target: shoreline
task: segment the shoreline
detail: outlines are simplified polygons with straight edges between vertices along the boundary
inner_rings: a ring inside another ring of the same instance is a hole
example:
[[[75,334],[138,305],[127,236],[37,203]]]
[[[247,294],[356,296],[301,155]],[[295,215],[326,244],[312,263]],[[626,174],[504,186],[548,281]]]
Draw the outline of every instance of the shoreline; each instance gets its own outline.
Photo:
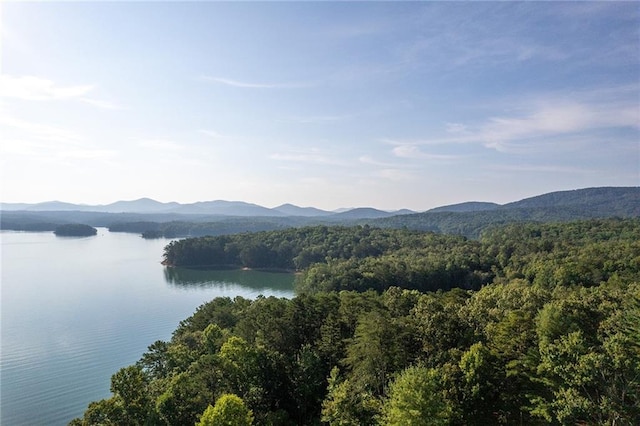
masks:
[[[248,267],[240,265],[218,265],[214,264],[206,265],[177,265],[171,264],[165,261],[159,262],[164,266],[168,268],[181,268],[185,269],[208,270],[231,270],[250,271],[254,271],[272,273],[277,273],[298,274],[302,272],[296,269],[276,268],[256,268]]]

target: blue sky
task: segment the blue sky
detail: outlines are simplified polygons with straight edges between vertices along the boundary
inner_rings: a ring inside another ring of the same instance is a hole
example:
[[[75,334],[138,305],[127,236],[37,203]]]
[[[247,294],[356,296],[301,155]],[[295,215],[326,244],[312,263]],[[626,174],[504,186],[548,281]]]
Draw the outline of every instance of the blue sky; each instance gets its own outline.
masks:
[[[270,207],[286,203],[330,209],[361,206],[419,210],[468,200],[507,202],[551,191],[597,186],[640,186],[640,5],[635,2],[572,2],[568,3],[312,2],[183,3],[111,2],[20,3],[3,1],[0,94],[2,200],[6,202],[37,202],[51,200],[95,204],[149,197],[162,201],[242,200]]]

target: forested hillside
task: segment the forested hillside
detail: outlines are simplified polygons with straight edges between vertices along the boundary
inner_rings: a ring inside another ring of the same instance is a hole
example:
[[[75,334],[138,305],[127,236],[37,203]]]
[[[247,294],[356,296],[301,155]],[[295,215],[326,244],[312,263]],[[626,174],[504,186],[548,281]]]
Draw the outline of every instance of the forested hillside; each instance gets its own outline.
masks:
[[[184,260],[210,261],[226,251],[231,255],[235,244],[263,244],[284,265],[304,268],[295,299],[259,298],[255,300],[218,298],[199,307],[193,316],[181,322],[169,342],[155,341],[137,364],[120,370],[111,379],[112,398],[91,403],[82,418],[72,421],[73,425],[122,424],[150,424],[167,425],[214,424],[230,412],[242,413],[243,424],[270,425],[378,425],[596,424],[637,425],[640,421],[640,219],[613,219],[550,224],[515,224],[487,231],[479,241],[406,231],[379,230],[371,228],[311,228],[224,238],[195,239],[169,245],[164,257],[173,264],[184,264]],[[435,291],[442,273],[449,271],[457,289]],[[313,259],[296,265],[296,256],[305,251]],[[480,279],[470,286],[469,276]]]
[[[462,235],[471,238],[478,238],[485,229],[494,226],[512,223],[533,222],[565,222],[586,219],[619,217],[624,218],[640,217],[640,187],[601,187],[549,193],[496,207],[491,209],[475,211],[461,211],[455,208],[443,209],[410,215],[396,216],[368,221],[370,225],[380,227],[401,228],[450,234]]]

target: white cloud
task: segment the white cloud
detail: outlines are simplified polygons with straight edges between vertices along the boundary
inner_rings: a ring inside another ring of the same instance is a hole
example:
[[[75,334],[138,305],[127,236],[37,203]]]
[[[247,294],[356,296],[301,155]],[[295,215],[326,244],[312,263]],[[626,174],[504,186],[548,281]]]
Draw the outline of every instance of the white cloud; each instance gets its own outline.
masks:
[[[214,139],[219,139],[223,138],[223,135],[216,131],[212,130],[204,130],[202,129],[198,131],[204,135]]]
[[[15,129],[23,132],[32,137],[40,140],[73,143],[79,142],[81,138],[77,133],[67,129],[23,120],[3,114],[4,115],[0,115],[0,125]]]
[[[293,151],[281,153],[275,153],[270,155],[269,158],[273,160],[280,161],[319,164],[325,165],[344,166],[344,162],[325,154],[315,147],[306,151]]]
[[[77,150],[62,151],[57,154],[58,157],[62,159],[95,159],[93,160],[102,159],[106,160],[112,158],[117,155],[117,151],[112,150],[98,149],[81,149]]]
[[[447,133],[456,134],[466,134],[467,132],[467,126],[461,123],[446,123],[446,129]]]
[[[0,151],[5,155],[34,156],[42,156],[49,146],[45,143],[22,139],[15,139],[11,138],[9,139],[4,139],[0,147]]]
[[[601,129],[639,127],[640,110],[637,105],[618,103],[587,104],[578,102],[552,102],[539,105],[532,111],[519,117],[493,117],[480,127],[475,136],[487,147],[506,152],[512,142],[569,135]]]
[[[270,159],[281,161],[301,162],[323,164],[328,164],[332,162],[329,159],[323,156],[318,154],[306,153],[277,153],[270,155]]]
[[[64,86],[56,85],[53,81],[33,76],[20,76],[0,75],[0,96],[5,97],[27,100],[53,100],[76,99],[81,98],[94,89],[93,85],[86,85]]]
[[[80,101],[91,105],[96,107],[105,109],[116,110],[123,109],[121,106],[111,102],[107,101],[89,98],[81,98]]]
[[[516,40],[505,38],[497,38],[493,39],[474,40],[470,39],[463,43],[458,44],[462,46],[454,63],[458,66],[463,66],[472,63],[487,63],[495,65],[515,61],[522,62],[537,59],[549,61],[559,61],[565,59],[566,55],[553,47],[534,44],[530,44],[522,40]]]
[[[59,85],[50,80],[33,76],[22,76],[0,75],[0,97],[11,98],[30,101],[76,100],[86,103],[99,108],[110,109],[120,109],[122,107],[111,102],[97,99],[85,96],[96,88],[92,85],[77,85],[65,86]]]
[[[61,160],[86,159],[107,160],[117,156],[117,151],[89,146],[81,135],[67,129],[23,120],[6,115],[0,115],[0,126],[8,137],[4,138],[0,147],[0,151],[5,155],[12,155],[24,157],[29,157],[29,160],[38,160],[42,162],[54,163]]]
[[[440,160],[445,161],[454,160],[459,158],[459,156],[443,154],[436,154],[428,153],[423,151],[416,145],[405,144],[403,145],[398,145],[391,150],[396,157],[413,159],[434,160]]]
[[[259,83],[242,81],[231,79],[207,76],[202,76],[201,79],[205,81],[209,81],[233,87],[242,88],[267,89],[291,89],[307,87],[310,85],[306,83]]]
[[[526,99],[509,105],[509,109],[520,113],[495,115],[477,123],[445,123],[445,131],[449,136],[409,140],[383,138],[382,141],[395,146],[393,151],[396,156],[407,158],[421,158],[446,159],[446,157],[426,153],[420,150],[418,146],[429,146],[455,144],[476,144],[502,152],[526,152],[549,149],[548,141],[552,140],[556,144],[560,144],[564,141],[576,142],[578,136],[582,136],[584,141],[592,141],[593,137],[585,136],[587,132],[615,129],[640,129],[640,105],[636,100],[638,87],[634,86],[628,86],[621,88],[599,89],[581,93],[555,94]]]
[[[142,139],[137,142],[140,147],[147,149],[157,150],[172,151],[176,151],[184,149],[184,147],[178,143],[171,140],[163,139]]]

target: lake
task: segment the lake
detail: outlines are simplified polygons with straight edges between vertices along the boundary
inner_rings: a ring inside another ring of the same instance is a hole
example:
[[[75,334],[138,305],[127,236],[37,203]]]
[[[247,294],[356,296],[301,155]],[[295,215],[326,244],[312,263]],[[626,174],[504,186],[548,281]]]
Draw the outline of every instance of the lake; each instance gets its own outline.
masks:
[[[169,269],[160,264],[163,248],[170,240],[146,240],[134,234],[111,233],[101,228],[96,236],[83,238],[57,237],[52,233],[0,232],[1,248],[1,286],[0,425],[65,425],[74,418],[82,415],[89,402],[109,397],[110,376],[119,369],[136,362],[151,343],[157,340],[168,340],[180,321],[188,317],[203,303],[219,296],[254,298],[259,295],[293,297],[293,274],[288,274],[238,270],[220,271]]]

